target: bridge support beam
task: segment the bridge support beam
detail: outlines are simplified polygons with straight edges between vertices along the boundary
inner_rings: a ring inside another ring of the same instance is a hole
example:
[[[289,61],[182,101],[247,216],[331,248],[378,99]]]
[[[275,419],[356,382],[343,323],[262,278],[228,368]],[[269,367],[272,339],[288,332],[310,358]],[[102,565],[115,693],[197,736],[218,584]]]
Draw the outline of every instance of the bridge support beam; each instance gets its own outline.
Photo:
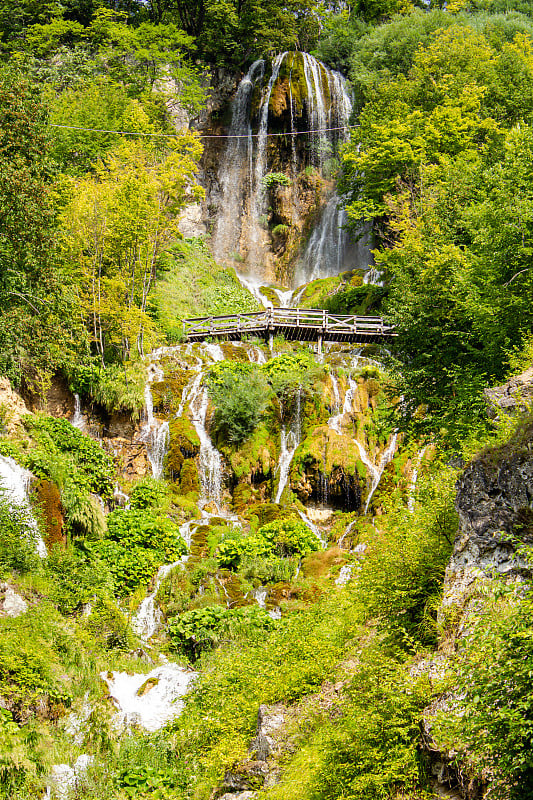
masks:
[[[322,354],[323,342],[323,338],[322,334],[319,334],[317,342],[317,352],[320,356]]]

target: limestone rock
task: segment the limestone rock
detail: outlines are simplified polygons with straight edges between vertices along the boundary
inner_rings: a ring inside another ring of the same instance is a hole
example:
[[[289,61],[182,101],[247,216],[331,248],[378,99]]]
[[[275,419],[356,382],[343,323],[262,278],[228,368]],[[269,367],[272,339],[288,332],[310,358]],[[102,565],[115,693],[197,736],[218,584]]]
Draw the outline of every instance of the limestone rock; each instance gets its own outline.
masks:
[[[519,375],[512,378],[501,386],[485,389],[484,393],[488,403],[489,409],[489,414],[493,417],[497,417],[500,411],[508,412],[512,413],[524,411],[530,406],[533,400],[533,365]]]
[[[21,595],[19,595],[8,583],[0,583],[0,617],[4,616],[11,617],[17,617],[24,613],[28,610],[28,605]]]
[[[259,761],[266,761],[275,751],[275,735],[282,727],[285,721],[284,706],[279,704],[271,707],[265,705],[261,705],[258,712],[257,733],[250,746],[250,751],[254,753]]]
[[[12,388],[8,378],[2,377],[0,380],[0,409],[3,409],[3,414],[2,425],[7,433],[11,433],[15,432],[20,423],[22,417],[26,414],[30,413],[22,397],[15,392]]]

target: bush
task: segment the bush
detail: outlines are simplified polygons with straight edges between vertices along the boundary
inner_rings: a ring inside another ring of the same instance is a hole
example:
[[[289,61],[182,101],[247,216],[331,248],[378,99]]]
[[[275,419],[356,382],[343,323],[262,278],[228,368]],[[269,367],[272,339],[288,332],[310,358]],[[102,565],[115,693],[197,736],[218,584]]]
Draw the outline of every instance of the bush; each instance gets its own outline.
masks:
[[[10,504],[0,495],[0,577],[4,576],[10,572],[26,573],[36,568],[40,561],[36,548],[37,542],[37,537],[31,512],[28,508]]]
[[[276,520],[261,527],[257,532],[246,537],[237,538],[235,534],[231,534],[221,542],[216,551],[216,555],[219,566],[230,569],[237,569],[240,564],[257,559],[269,559],[273,557],[285,557],[295,555],[303,556],[320,548],[320,542],[313,532],[302,522],[298,520]]]
[[[59,546],[54,546],[48,556],[44,564],[45,571],[50,579],[49,597],[63,614],[70,614],[78,610],[85,604],[94,599],[96,595],[100,594],[111,587],[112,579],[104,564],[100,563],[96,565],[88,561],[73,549],[65,550]]]
[[[259,423],[268,403],[269,391],[267,382],[257,369],[247,373],[236,374],[228,370],[218,376],[216,381],[210,384],[210,395],[215,407],[213,425],[218,437],[231,444],[239,445],[252,433]]]
[[[177,560],[187,549],[179,533],[179,527],[167,517],[155,515],[149,511],[136,509],[116,509],[107,516],[108,534],[107,539],[86,545],[91,555],[104,561],[113,577],[116,592],[123,596],[131,593],[140,586],[147,586],[157,569],[163,564]]]
[[[273,621],[265,610],[255,605],[234,609],[228,609],[221,606],[208,606],[198,609],[192,609],[169,621],[169,634],[176,645],[184,648],[190,657],[197,658],[201,651],[215,647],[223,640],[230,641],[243,635],[249,637],[258,632],[267,630],[272,627]]]
[[[283,173],[275,172],[270,172],[263,176],[261,180],[261,185],[266,189],[275,189],[281,186],[291,186],[291,181],[289,177]]]
[[[113,492],[113,481],[114,469],[112,460],[99,444],[72,426],[68,420],[39,415],[35,417],[25,417],[25,423],[30,431],[38,440],[45,451],[30,452],[28,458],[28,467],[39,477],[55,479],[50,470],[50,459],[54,457],[54,450],[59,453],[69,455],[78,474],[72,477],[79,486],[104,497],[111,497]]]
[[[524,598],[522,589],[515,592],[496,582],[490,590],[495,600],[487,601],[483,612],[475,619],[470,619],[468,636],[464,637],[453,668],[448,687],[454,699],[449,709],[438,714],[434,728],[436,741],[457,752],[457,761],[464,768],[465,760],[476,776],[490,775],[490,797],[522,800],[533,796],[533,696],[531,690],[531,678],[533,674],[533,595],[530,590]]]

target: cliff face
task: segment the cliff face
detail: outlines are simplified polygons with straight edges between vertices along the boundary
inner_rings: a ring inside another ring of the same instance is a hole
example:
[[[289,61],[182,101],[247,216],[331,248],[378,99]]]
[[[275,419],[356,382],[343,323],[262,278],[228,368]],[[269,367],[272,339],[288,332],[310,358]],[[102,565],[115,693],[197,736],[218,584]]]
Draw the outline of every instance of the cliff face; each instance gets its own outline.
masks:
[[[457,483],[456,506],[459,517],[459,526],[452,555],[445,576],[443,599],[439,614],[439,623],[443,631],[438,652],[429,664],[430,672],[443,676],[450,656],[459,651],[468,638],[474,616],[482,613],[486,602],[491,600],[497,581],[510,585],[531,581],[531,570],[524,549],[533,545],[533,420],[530,415],[525,417],[505,443],[482,451],[466,468]],[[473,775],[467,764],[459,769],[454,763],[454,753],[443,751],[433,737],[433,719],[435,714],[455,705],[453,688],[447,694],[439,697],[426,709],[424,717],[424,741],[431,760],[433,773],[439,786],[451,787],[459,793],[454,796],[472,800],[487,797],[490,792],[490,781],[485,777]],[[487,392],[495,417],[508,410],[524,411],[524,396],[533,392],[533,369]]]

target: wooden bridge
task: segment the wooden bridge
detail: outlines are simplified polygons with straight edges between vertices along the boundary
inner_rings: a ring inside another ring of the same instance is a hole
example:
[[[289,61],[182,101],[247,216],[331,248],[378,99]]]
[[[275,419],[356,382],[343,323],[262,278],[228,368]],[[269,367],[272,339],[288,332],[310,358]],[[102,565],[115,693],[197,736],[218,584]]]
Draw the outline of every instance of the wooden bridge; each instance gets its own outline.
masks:
[[[270,308],[261,312],[187,319],[184,322],[184,335],[187,342],[201,341],[211,337],[234,341],[250,336],[272,340],[275,335],[282,335],[288,340],[317,342],[319,351],[323,342],[377,343],[396,335],[391,327],[386,324],[381,317],[330,314],[324,310],[289,308]]]

